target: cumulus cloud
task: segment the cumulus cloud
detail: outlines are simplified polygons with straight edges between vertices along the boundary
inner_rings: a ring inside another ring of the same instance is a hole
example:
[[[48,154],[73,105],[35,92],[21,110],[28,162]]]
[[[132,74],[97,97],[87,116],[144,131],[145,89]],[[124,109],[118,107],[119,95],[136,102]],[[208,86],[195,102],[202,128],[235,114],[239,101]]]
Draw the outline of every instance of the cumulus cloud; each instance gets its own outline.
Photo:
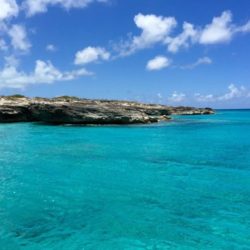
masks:
[[[12,25],[8,32],[9,35],[11,39],[11,43],[14,49],[19,50],[25,52],[26,52],[30,49],[31,45],[27,37],[27,33],[25,27],[21,25],[17,24],[13,25]]]
[[[228,92],[223,95],[218,97],[218,100],[229,100],[234,98],[245,97],[243,96],[248,96],[249,93],[248,93],[247,89],[243,86],[237,87],[233,84],[230,84],[228,87]]]
[[[138,36],[132,35],[126,40],[114,45],[115,50],[118,51],[120,56],[125,56],[130,55],[139,50],[149,48],[156,44],[162,44],[167,45],[168,52],[177,53],[180,49],[189,47],[196,44],[208,45],[228,42],[231,41],[234,36],[239,33],[245,33],[250,32],[250,21],[242,25],[233,24],[233,17],[231,11],[225,11],[219,16],[213,17],[212,22],[203,27],[185,21],[183,24],[181,33],[175,35],[171,35],[177,26],[177,20],[173,17],[169,17],[159,16],[152,14],[151,15],[137,14],[134,18],[135,25],[141,30],[141,34]]]
[[[190,41],[192,43],[196,42],[198,34],[198,32],[194,27],[194,25],[187,22],[184,22],[183,27],[183,32],[175,37],[174,38],[168,37],[166,38],[165,43],[168,44],[168,51],[175,53],[178,52],[181,47],[189,47],[189,45]]]
[[[211,24],[209,24],[202,30],[199,41],[202,44],[213,44],[222,43],[230,41],[235,34],[238,33],[250,32],[250,22],[248,22],[244,25],[242,26],[238,26],[232,23],[232,18],[233,20],[232,13],[229,11],[225,11],[218,17],[214,17]]]
[[[223,105],[227,103],[236,103],[234,102],[245,100],[247,103],[249,98],[250,100],[250,89],[249,89],[244,86],[238,86],[234,84],[230,84],[225,92],[220,94],[216,93],[216,94],[212,93],[204,94],[197,93],[193,94],[187,94],[183,92],[179,92],[175,91],[169,96],[167,100],[171,103],[180,103],[184,101],[186,102],[190,102],[209,103],[213,103],[213,105],[223,104]]]
[[[176,91],[173,92],[173,93],[168,99],[169,102],[182,102],[184,99],[185,101],[186,95],[185,93],[181,93],[180,91],[180,93]]]
[[[220,17],[214,17],[211,24],[207,25],[202,32],[200,38],[200,43],[203,44],[212,44],[224,42],[228,41],[231,39],[233,32],[233,26],[231,25],[232,21],[232,13],[229,11],[224,11]]]
[[[244,25],[240,26],[235,29],[235,32],[240,32],[245,33],[246,32],[250,32],[250,21],[249,21]]]
[[[195,95],[195,99],[200,102],[214,102],[223,101],[227,101],[239,98],[246,98],[250,97],[250,91],[243,86],[237,87],[236,85],[232,84],[230,84],[226,93],[219,95],[210,94],[204,95],[197,93]]]
[[[134,19],[136,26],[142,30],[141,36],[137,36],[133,38],[133,46],[136,48],[141,48],[148,47],[158,42],[161,42],[171,31],[176,25],[176,21],[175,18],[171,17],[167,17],[152,15],[144,15],[140,13],[140,14],[136,15]]]
[[[144,15],[140,13],[134,17],[134,21],[136,25],[140,30],[141,28],[141,34],[138,36],[134,36],[129,40],[132,40],[121,44],[119,50],[120,48],[120,54],[124,56],[129,55],[140,49],[142,49],[150,47],[157,43],[163,43],[166,38],[177,24],[177,23],[174,17],[167,17],[152,15]]]
[[[76,53],[74,63],[77,65],[81,65],[86,64],[97,61],[102,60],[109,60],[110,58],[110,53],[103,48],[99,47],[88,47]]]
[[[87,71],[86,69],[82,69],[71,71],[62,72],[55,67],[50,61],[44,62],[46,61],[37,60],[35,66],[34,71],[30,73],[26,73],[22,71],[18,71],[17,67],[15,65],[7,64],[5,66],[0,72],[0,88],[23,88],[28,85],[35,84],[40,84],[45,83],[50,84],[59,81],[67,81],[72,80],[78,77],[86,75],[91,75],[92,73]]]
[[[231,11],[225,11],[219,16],[213,18],[211,23],[206,25],[203,27],[194,26],[194,25],[184,21],[183,27],[183,31],[178,35],[174,37],[167,37],[165,41],[168,47],[168,51],[174,53],[178,52],[182,47],[187,48],[193,44],[197,44],[207,45],[223,43],[231,41],[234,35],[238,33],[245,33],[250,32],[250,20],[245,24],[241,26],[233,23],[233,16]]]
[[[146,66],[146,69],[150,71],[159,70],[160,70],[169,66],[171,62],[170,61],[167,57],[162,56],[158,56],[149,61],[148,62]]]
[[[211,58],[207,57],[201,57],[203,58],[199,58],[196,62],[186,65],[185,65],[180,68],[185,69],[193,69],[201,65],[202,65],[206,64],[204,65],[212,64],[212,62],[213,62]]]
[[[108,0],[25,0],[23,4],[23,8],[25,9],[28,16],[32,16],[38,13],[42,13],[47,12],[49,6],[58,6],[63,7],[63,8],[68,10],[72,8],[84,8],[88,6],[90,4],[94,2],[108,2]]]
[[[0,21],[13,17],[15,17],[17,16],[19,12],[19,8],[15,0],[0,0]]]

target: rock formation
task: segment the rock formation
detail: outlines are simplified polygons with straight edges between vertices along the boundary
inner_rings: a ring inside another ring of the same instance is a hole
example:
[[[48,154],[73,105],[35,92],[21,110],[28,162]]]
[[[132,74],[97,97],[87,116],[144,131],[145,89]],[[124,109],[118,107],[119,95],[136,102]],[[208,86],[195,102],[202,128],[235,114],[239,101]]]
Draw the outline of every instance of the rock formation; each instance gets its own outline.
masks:
[[[30,122],[37,121],[55,124],[141,124],[157,122],[170,119],[170,115],[174,114],[181,115],[193,115],[214,114],[213,110],[209,108],[201,109],[189,107],[171,107],[162,105],[150,104],[144,104],[136,102],[104,100],[94,100],[82,99],[74,97],[61,97],[49,99],[43,98],[28,98],[20,96],[10,96],[8,97],[0,97],[0,123],[15,122]]]

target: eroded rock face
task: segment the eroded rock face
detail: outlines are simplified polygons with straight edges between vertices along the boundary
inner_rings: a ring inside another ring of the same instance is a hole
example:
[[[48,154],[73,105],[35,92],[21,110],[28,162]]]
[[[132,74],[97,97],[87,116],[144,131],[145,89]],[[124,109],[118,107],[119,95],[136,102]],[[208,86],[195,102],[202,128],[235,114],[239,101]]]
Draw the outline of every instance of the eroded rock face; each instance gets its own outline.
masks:
[[[200,109],[185,107],[170,107],[162,105],[145,104],[134,102],[119,101],[99,100],[92,100],[67,97],[62,97],[50,99],[36,98],[31,99],[23,97],[24,98],[18,98],[2,97],[0,100],[0,122],[20,122],[39,121],[54,124],[141,124],[157,122],[170,119],[170,114],[183,114],[188,115],[213,114],[213,110],[208,108],[206,109]]]
[[[161,107],[156,106],[130,105],[128,103],[96,101],[91,102],[87,101],[79,101],[71,103],[41,104],[35,104],[31,105],[31,107],[33,114],[36,118],[45,122],[54,123],[61,123],[84,124],[127,124],[146,123],[157,122],[161,120],[168,119],[169,111]]]
[[[0,110],[0,122],[23,122],[30,121],[31,119],[30,113],[28,109],[23,107],[10,107],[6,106],[8,107],[1,107]]]
[[[34,121],[34,119],[30,111],[30,104],[28,99],[26,98],[22,98],[14,99],[6,97],[7,98],[0,98],[0,121],[1,123],[14,122],[23,122]]]
[[[171,114],[180,115],[208,115],[216,113],[210,108],[202,108],[186,107],[181,106],[179,107],[169,107],[170,109]]]

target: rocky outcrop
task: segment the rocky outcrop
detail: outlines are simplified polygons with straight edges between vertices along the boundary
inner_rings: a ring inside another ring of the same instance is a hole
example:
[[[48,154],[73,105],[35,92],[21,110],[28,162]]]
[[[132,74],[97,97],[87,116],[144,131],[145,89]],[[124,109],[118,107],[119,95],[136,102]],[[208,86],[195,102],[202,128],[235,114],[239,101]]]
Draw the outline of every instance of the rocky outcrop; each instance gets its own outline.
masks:
[[[146,104],[135,102],[104,100],[95,100],[81,99],[74,97],[60,97],[51,99],[39,98],[30,99],[25,97],[21,97],[4,97],[0,98],[0,122],[24,122],[39,121],[54,124],[141,124],[157,122],[170,119],[170,114],[189,115],[213,114],[213,110],[208,108],[204,109],[191,108],[187,107],[170,107],[162,105]]]
[[[202,108],[186,107],[180,106],[178,107],[169,107],[171,114],[178,115],[207,115],[214,114],[214,113],[213,109],[209,108]]]
[[[31,105],[32,113],[36,118],[45,122],[54,123],[90,124],[127,124],[144,123],[157,122],[161,120],[167,120],[169,115],[170,115],[169,111],[161,107],[153,107],[134,105],[127,105],[126,103],[94,101],[95,102],[78,101],[80,102],[66,103],[42,104],[35,104]]]
[[[27,98],[17,98],[5,97],[1,97],[0,100],[0,123],[19,122],[25,122],[34,121],[35,119],[30,111],[30,104]]]
[[[32,117],[30,112],[28,108],[26,107],[10,107],[6,106],[8,107],[0,107],[0,122],[25,122],[29,121],[34,120]]]

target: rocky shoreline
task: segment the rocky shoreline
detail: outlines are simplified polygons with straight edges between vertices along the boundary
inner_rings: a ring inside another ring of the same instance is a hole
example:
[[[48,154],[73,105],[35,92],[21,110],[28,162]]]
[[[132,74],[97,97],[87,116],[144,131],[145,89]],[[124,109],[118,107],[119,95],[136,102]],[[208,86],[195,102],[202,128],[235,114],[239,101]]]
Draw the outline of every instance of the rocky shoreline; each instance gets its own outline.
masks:
[[[105,100],[92,100],[66,96],[49,99],[45,98],[29,98],[21,96],[5,96],[0,98],[0,123],[21,122],[42,122],[52,124],[94,124],[98,125],[111,124],[140,124],[153,123],[171,119],[170,115],[207,115],[214,114],[214,111],[210,108],[177,107],[173,107],[154,104],[145,104],[136,102]]]

